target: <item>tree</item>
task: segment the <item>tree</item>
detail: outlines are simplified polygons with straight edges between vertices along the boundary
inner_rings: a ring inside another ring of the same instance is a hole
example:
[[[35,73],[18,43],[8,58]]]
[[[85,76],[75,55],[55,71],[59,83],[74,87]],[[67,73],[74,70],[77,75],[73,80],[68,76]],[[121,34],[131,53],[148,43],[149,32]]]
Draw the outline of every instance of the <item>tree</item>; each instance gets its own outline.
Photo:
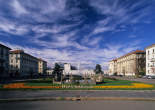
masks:
[[[146,70],[145,65],[145,60],[146,60],[144,56],[140,55],[137,55],[138,58],[134,59],[134,62],[130,65],[132,68],[132,72],[135,73],[136,78],[137,77],[145,75],[145,68]]]
[[[62,74],[62,70],[60,65],[57,63],[55,63],[55,65],[54,69],[52,73],[53,76],[56,81],[61,81]]]
[[[96,74],[103,74],[103,72],[101,66],[102,65],[97,64],[94,71],[95,71]]]
[[[71,66],[71,70],[76,70],[78,69],[74,66]]]

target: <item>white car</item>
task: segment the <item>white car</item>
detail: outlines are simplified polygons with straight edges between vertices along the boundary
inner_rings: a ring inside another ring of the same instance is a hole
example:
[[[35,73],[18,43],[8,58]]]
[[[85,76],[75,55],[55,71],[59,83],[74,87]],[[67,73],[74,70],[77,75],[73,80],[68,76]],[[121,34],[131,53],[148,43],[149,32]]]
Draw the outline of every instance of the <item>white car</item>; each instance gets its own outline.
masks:
[[[155,79],[155,76],[149,76],[146,78],[151,79]]]

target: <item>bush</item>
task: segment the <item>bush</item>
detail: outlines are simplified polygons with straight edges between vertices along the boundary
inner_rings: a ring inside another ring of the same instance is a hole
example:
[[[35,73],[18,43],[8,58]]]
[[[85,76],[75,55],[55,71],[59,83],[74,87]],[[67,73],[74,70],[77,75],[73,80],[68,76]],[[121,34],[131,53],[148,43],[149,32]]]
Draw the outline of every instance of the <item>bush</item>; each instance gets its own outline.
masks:
[[[115,71],[114,76],[117,76],[117,72],[116,73]]]

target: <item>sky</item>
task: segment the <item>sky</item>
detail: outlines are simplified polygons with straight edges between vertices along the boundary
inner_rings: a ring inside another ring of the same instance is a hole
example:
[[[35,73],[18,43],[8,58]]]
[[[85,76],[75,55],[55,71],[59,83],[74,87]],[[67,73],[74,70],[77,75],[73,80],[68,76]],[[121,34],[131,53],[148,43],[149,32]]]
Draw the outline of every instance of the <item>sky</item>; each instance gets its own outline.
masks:
[[[155,43],[155,0],[0,0],[0,43],[1,43],[13,49],[22,49],[26,52],[37,57],[42,58],[48,62],[48,66],[53,66],[55,62],[70,63],[75,66],[79,64],[81,68],[95,68],[95,64],[100,64],[104,70],[108,68],[108,61],[121,56],[129,52],[139,49],[144,50],[148,46]]]

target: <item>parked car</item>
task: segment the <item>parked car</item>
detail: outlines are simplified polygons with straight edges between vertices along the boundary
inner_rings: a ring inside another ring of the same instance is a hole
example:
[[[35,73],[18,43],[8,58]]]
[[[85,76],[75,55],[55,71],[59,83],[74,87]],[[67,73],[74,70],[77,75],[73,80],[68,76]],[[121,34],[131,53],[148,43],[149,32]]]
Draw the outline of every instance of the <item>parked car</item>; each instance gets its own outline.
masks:
[[[155,76],[149,76],[146,78],[151,79],[155,79]]]
[[[118,75],[119,77],[123,77],[123,75]]]
[[[141,78],[148,79],[149,76],[147,75],[146,75]]]

